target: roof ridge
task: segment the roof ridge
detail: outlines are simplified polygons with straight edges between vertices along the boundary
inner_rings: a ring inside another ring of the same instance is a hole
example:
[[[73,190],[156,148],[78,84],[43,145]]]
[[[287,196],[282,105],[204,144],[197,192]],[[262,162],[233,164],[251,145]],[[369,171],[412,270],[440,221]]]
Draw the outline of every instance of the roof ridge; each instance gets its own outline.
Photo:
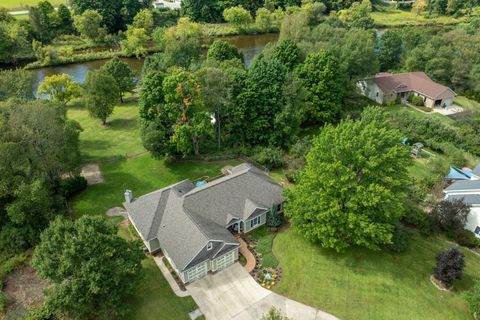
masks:
[[[218,179],[212,181],[199,187],[197,187],[184,194],[183,197],[187,197],[191,195],[195,194],[199,192],[210,188],[216,186],[220,185],[225,182],[228,181],[233,178],[236,177],[240,176],[250,171],[250,167],[239,172],[226,175]]]
[[[156,232],[157,235],[158,233],[158,229],[162,222],[167,203],[167,201],[171,191],[171,188],[166,188],[166,189],[162,191],[156,207],[154,216],[152,220],[152,223],[148,232],[148,239],[152,238],[152,232]],[[160,221],[156,221],[156,218],[160,215],[161,215]],[[163,212],[159,212],[161,207],[163,207],[161,211]]]

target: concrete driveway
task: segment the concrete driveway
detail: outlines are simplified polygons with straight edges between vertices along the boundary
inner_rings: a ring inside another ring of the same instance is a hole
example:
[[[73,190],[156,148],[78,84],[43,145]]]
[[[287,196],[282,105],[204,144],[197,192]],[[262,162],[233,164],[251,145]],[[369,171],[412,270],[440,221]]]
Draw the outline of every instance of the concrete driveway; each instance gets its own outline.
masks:
[[[225,320],[229,319],[240,320],[259,320],[273,306],[279,308],[283,314],[289,317],[293,320],[333,320],[338,318],[314,308],[286,298],[262,287],[249,275],[238,262],[214,275],[210,275],[187,286],[188,290],[207,320]]]

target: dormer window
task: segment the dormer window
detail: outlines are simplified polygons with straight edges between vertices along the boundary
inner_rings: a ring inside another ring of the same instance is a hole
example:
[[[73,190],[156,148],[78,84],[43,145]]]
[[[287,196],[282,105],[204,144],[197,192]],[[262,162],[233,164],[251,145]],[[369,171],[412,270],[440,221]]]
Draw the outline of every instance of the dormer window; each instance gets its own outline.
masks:
[[[207,245],[207,250],[211,250],[213,247],[213,245],[210,241]]]

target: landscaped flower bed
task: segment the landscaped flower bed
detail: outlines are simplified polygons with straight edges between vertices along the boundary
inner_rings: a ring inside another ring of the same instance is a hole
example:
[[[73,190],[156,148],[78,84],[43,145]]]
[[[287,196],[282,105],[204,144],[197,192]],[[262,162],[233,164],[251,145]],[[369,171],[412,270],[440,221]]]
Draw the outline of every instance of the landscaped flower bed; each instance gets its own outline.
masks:
[[[255,258],[256,264],[254,270],[250,272],[251,276],[263,287],[270,289],[274,286],[281,280],[282,276],[282,272],[280,267],[278,266],[274,268],[270,267],[263,267],[263,258],[262,253],[258,252],[256,248],[258,244],[258,240],[254,238],[250,233],[243,238],[247,244],[248,249],[251,251]]]

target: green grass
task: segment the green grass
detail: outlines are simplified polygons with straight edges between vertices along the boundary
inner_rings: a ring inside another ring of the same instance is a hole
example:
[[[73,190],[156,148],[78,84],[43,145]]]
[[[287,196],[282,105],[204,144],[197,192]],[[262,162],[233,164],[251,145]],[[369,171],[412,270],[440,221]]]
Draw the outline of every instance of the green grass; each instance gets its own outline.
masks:
[[[263,267],[270,268],[274,268],[278,265],[278,261],[272,251],[272,246],[275,235],[274,233],[270,232],[266,226],[262,226],[252,232],[253,237],[257,239],[258,243],[256,248],[257,252],[261,253],[263,258]]]
[[[283,278],[275,289],[276,292],[308,305],[314,306],[346,320],[353,319],[384,320],[393,319],[397,320],[408,319],[441,320],[472,319],[462,296],[463,292],[471,287],[475,279],[480,279],[480,258],[470,252],[466,252],[466,269],[462,280],[455,283],[453,292],[442,292],[434,287],[429,279],[435,264],[435,254],[452,246],[441,239],[433,238],[423,238],[417,235],[412,240],[407,252],[400,254],[393,254],[382,251],[374,252],[359,248],[352,248],[341,254],[328,250],[321,249],[318,245],[312,244],[299,235],[291,228],[277,235],[274,242],[274,251],[283,270]]]
[[[80,148],[84,162],[106,160],[118,157],[129,156],[145,152],[141,142],[140,133],[138,129],[138,105],[131,103],[129,104],[116,106],[113,113],[108,119],[109,125],[106,127],[101,126],[100,121],[89,116],[85,108],[80,107],[70,108],[68,112],[68,117],[79,122],[84,130],[81,134],[80,143]]]
[[[169,164],[162,160],[154,159],[146,152],[141,143],[138,122],[138,107],[133,104],[116,106],[112,116],[108,120],[110,125],[106,127],[101,126],[99,120],[91,118],[85,108],[73,108],[68,111],[69,118],[78,121],[84,130],[80,135],[80,147],[84,162],[99,162],[102,174],[106,182],[91,186],[75,198],[72,206],[76,216],[102,214],[110,208],[121,205],[123,201],[123,194],[126,189],[130,189],[138,196],[166,186],[185,179],[195,179],[205,176],[219,176],[221,167],[234,162],[216,162],[212,163],[196,162],[180,162]]]
[[[195,179],[205,176],[215,176],[219,174],[221,168],[229,163],[225,162],[205,163],[192,163],[188,162],[182,163],[167,164],[162,160],[153,159],[148,153],[140,156],[101,164],[100,168],[105,179],[105,183],[94,185],[89,187],[74,199],[73,204],[73,209],[77,217],[86,214],[90,215],[103,214],[110,208],[117,206],[121,206],[124,199],[123,193],[128,189],[132,190],[135,196],[139,196],[143,194],[147,193],[185,179]]]
[[[27,20],[29,19],[29,15],[27,14],[21,14],[17,15],[14,15],[14,17],[18,20]]]
[[[194,179],[204,176],[215,176],[219,174],[221,167],[234,162],[225,162],[205,163],[185,162],[169,164],[162,160],[153,159],[144,149],[141,143],[138,122],[138,108],[134,103],[116,106],[112,116],[108,120],[111,124],[105,128],[101,126],[99,120],[90,118],[86,110],[79,107],[69,108],[68,117],[78,121],[84,130],[80,135],[80,148],[85,162],[98,162],[106,182],[89,187],[83,192],[73,199],[71,207],[77,217],[85,214],[92,215],[104,215],[107,209],[116,206],[122,206],[124,189],[130,188],[138,196],[187,178]],[[188,319],[188,312],[193,311],[196,307],[195,303],[191,297],[179,298],[174,294],[155,263],[150,257],[142,262],[145,275],[133,297],[128,303],[131,310],[126,319],[140,320],[159,319],[171,320]],[[134,239],[136,233],[133,228],[120,224],[119,235],[127,239]],[[119,223],[121,219],[113,218],[113,223]]]
[[[132,307],[129,314],[124,318],[134,320],[155,320],[159,319],[166,320],[176,320],[189,319],[188,312],[195,310],[197,306],[191,297],[180,298],[175,295],[167,282],[159,270],[152,258],[147,258],[142,263],[144,272],[144,276],[135,295],[129,303]]]
[[[462,96],[458,96],[454,98],[454,103],[460,106],[469,111],[476,112],[480,112],[480,103],[476,101],[466,98],[468,97]]]
[[[413,108],[406,105],[401,104],[397,104],[397,105],[390,106],[386,106],[385,109],[388,112],[406,112],[410,115],[412,115],[416,118],[418,119],[427,118],[435,118],[439,120],[448,124],[453,124],[456,122],[455,121],[446,116],[436,112],[423,113]]]
[[[25,10],[26,7],[35,5],[42,0],[2,0],[0,3],[0,7],[4,7],[11,10]],[[67,4],[67,0],[49,0],[49,1],[53,6],[57,6],[61,4]]]
[[[376,10],[370,14],[374,20],[376,25],[389,27],[394,26],[419,25],[433,25],[454,24],[459,22],[462,20],[449,16],[443,16],[431,18],[428,18],[424,15],[417,15],[413,12],[409,10],[404,10],[396,9],[394,5],[390,4],[384,4],[375,6]]]

